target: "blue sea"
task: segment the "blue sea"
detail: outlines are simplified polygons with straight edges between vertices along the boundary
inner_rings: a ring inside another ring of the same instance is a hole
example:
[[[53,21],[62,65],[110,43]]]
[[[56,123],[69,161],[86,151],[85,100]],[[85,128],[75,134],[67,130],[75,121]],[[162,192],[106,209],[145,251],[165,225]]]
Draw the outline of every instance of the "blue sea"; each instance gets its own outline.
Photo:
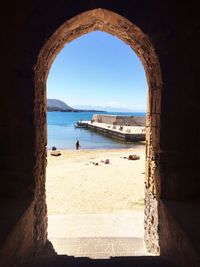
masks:
[[[48,149],[51,149],[52,146],[56,146],[58,150],[59,149],[74,149],[77,138],[80,141],[81,149],[101,149],[106,148],[110,149],[115,148],[128,148],[132,147],[137,144],[119,141],[91,131],[87,129],[81,128],[75,128],[74,126],[78,120],[91,120],[93,115],[99,113],[97,112],[47,112],[47,121],[48,143]],[[110,112],[106,112],[105,114],[118,115],[126,115],[145,116],[145,113],[125,113],[120,112],[114,113]],[[101,111],[99,114],[103,114]]]

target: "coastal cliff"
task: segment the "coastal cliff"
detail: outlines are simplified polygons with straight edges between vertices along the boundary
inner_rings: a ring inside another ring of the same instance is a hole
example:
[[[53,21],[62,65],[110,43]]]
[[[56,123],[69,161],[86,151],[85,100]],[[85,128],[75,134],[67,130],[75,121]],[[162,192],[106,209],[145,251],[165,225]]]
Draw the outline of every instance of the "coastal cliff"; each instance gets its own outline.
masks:
[[[76,109],[71,107],[64,102],[60,100],[56,99],[47,99],[47,111],[50,112],[58,112],[56,111],[61,112],[106,112],[101,110],[85,109]]]
[[[60,100],[56,99],[47,99],[47,111],[55,111],[68,112],[77,111],[77,110],[69,106],[64,102]]]

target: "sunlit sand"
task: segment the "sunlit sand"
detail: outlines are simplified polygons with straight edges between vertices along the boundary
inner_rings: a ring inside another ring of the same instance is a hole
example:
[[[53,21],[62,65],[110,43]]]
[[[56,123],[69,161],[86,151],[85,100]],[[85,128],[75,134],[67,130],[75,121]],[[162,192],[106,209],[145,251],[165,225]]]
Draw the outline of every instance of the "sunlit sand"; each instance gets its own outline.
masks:
[[[55,157],[50,155],[50,151],[48,151],[47,179],[46,184],[48,214],[91,213],[109,213],[126,211],[136,209],[143,209],[144,189],[144,175],[145,153],[145,146],[141,145],[130,149],[94,150],[65,150],[61,151],[61,156]],[[140,155],[140,160],[128,160],[126,157],[132,154]],[[109,159],[109,164],[104,164],[105,159]]]

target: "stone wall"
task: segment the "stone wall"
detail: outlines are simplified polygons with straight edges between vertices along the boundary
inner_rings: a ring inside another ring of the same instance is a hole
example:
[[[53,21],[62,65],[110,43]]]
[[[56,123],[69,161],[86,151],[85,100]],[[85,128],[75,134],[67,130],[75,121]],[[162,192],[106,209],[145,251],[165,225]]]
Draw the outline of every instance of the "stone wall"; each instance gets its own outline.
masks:
[[[106,115],[98,114],[94,114],[92,118],[93,121],[96,122],[101,123],[114,124],[116,120],[116,116],[112,115]]]
[[[33,257],[35,248],[34,231],[35,212],[34,211],[35,204],[33,200],[25,198],[25,199],[18,200],[13,199],[12,202],[7,200],[4,204],[5,209],[7,214],[4,218],[4,222],[1,221],[0,240],[0,266],[3,267],[14,266],[12,265],[23,261],[24,259]],[[1,212],[1,219],[3,214]],[[9,211],[11,213],[8,215]],[[4,234],[7,232],[7,235]]]
[[[95,122],[110,124],[116,125],[129,126],[145,126],[146,122],[146,118],[142,116],[124,116],[114,115],[98,114],[94,114],[92,120]]]

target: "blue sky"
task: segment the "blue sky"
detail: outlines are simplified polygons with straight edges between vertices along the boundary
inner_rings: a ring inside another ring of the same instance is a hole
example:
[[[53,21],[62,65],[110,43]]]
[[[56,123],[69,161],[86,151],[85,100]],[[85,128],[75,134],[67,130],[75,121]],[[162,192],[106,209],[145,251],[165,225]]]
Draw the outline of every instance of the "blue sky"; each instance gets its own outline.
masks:
[[[118,38],[104,32],[96,31],[82,36],[67,44],[65,46],[55,59],[50,70],[47,82],[47,98],[54,98],[62,100],[72,107],[83,106],[88,106],[103,107],[108,106],[119,109],[122,108],[135,111],[146,111],[147,93],[147,82],[143,66],[138,57],[132,49]]]

